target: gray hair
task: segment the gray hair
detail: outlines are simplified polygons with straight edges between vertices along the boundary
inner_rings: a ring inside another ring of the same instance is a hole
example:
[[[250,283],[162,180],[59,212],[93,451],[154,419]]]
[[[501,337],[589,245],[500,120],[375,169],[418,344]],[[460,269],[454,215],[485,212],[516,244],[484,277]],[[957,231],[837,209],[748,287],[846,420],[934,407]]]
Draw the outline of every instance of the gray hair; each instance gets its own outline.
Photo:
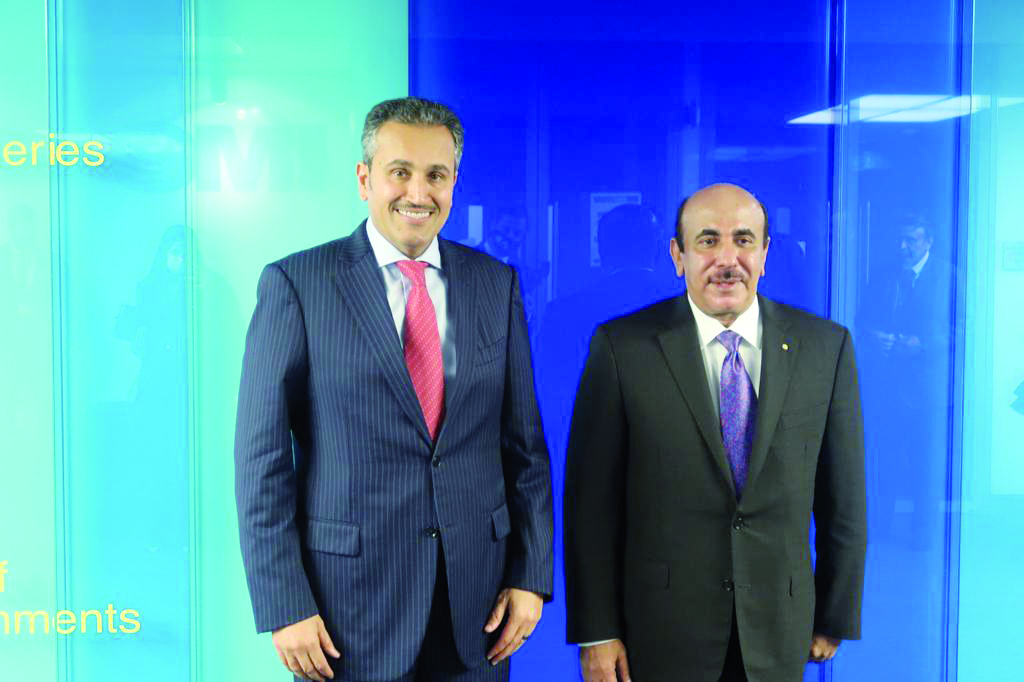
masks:
[[[464,140],[464,131],[460,120],[452,110],[443,104],[412,96],[380,102],[374,106],[366,117],[362,135],[363,161],[369,166],[376,151],[376,135],[381,126],[388,122],[393,122],[411,125],[428,126],[443,125],[448,129],[453,139],[455,151],[455,166],[457,171],[462,156]]]

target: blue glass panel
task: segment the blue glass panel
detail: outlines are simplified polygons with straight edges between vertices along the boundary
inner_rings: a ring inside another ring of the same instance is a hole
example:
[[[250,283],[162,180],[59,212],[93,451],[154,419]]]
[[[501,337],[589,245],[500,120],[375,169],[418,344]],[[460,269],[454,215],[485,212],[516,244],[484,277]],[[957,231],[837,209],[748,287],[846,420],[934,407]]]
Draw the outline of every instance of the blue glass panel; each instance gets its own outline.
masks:
[[[1024,230],[1020,218],[1024,211],[1024,82],[1024,4],[1002,0],[979,0],[973,3],[973,42],[970,53],[970,79],[979,108],[970,121],[969,153],[964,161],[967,177],[967,227],[961,261],[967,305],[965,313],[963,443],[963,488],[958,666],[961,680],[1013,679],[1021,675],[1018,656],[1002,656],[992,650],[993,635],[1004,634],[1019,642],[1021,630],[1020,615],[1024,608],[1024,584],[1020,579],[1024,548],[1024,367],[1021,354],[1024,318],[1019,311],[1020,292],[1024,289]]]
[[[786,124],[793,117],[830,107],[829,7],[817,2],[790,2],[782,13],[774,6],[748,1],[715,7],[666,2],[633,5],[528,2],[497,6],[449,1],[410,3],[410,93],[449,102],[466,125],[466,149],[446,236],[477,246],[520,268],[533,342],[541,407],[552,455],[558,524],[566,437],[575,388],[594,323],[682,291],[667,253],[678,204],[686,194],[717,180],[746,185],[766,203],[774,232],[762,293],[825,314],[828,308],[832,131],[827,127]],[[575,647],[564,646],[564,604],[561,595],[547,608],[538,632],[512,666],[516,680],[573,679],[579,673]],[[559,535],[556,586],[562,581]]]
[[[839,102],[845,108],[846,122],[837,127],[837,202],[843,207],[835,234],[837,275],[833,295],[843,302],[841,321],[854,327],[864,404],[869,500],[869,549],[863,617],[864,640],[847,643],[833,667],[836,680],[874,679],[883,671],[894,679],[928,681],[942,679],[947,665],[947,634],[950,609],[955,607],[955,575],[948,571],[956,535],[950,512],[952,476],[959,450],[950,439],[954,410],[952,371],[955,256],[958,236],[959,167],[961,121],[954,103],[960,94],[959,61],[959,17],[956,6],[894,5],[865,2],[846,4]],[[914,645],[892,656],[892,644],[910,638]]]

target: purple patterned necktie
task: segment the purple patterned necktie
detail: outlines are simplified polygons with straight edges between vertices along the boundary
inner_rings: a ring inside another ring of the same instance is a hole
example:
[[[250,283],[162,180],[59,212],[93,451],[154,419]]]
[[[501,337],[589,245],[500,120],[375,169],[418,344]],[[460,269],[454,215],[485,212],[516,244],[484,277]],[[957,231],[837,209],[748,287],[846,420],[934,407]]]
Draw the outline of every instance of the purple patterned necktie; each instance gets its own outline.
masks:
[[[752,448],[756,419],[757,399],[749,376],[738,351],[742,336],[729,329],[717,335],[716,340],[727,349],[728,354],[723,364],[720,379],[720,419],[723,441],[732,472],[738,500],[746,481],[750,453]]]

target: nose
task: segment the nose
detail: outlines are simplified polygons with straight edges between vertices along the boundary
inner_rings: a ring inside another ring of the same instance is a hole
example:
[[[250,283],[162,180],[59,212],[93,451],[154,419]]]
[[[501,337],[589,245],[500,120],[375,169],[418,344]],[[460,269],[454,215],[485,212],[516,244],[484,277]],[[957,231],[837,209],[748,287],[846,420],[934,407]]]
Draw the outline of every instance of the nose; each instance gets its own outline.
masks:
[[[406,198],[409,203],[425,206],[430,204],[429,185],[426,178],[415,176],[409,180],[406,186]]]
[[[719,265],[724,266],[731,266],[737,264],[739,251],[735,244],[730,241],[726,240],[720,246],[716,254],[716,260]]]

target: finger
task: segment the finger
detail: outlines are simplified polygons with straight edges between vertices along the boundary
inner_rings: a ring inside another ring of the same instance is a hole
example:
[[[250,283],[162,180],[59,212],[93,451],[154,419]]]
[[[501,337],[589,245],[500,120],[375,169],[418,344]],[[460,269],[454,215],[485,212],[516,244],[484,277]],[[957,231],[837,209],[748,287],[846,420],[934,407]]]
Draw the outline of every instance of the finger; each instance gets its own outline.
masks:
[[[287,656],[287,667],[294,675],[305,678],[304,672],[296,656],[289,654]]]
[[[290,666],[286,657],[279,648],[275,647],[275,651],[276,651],[282,664],[290,670]]]
[[[327,679],[333,679],[333,672],[322,650],[318,647],[314,647],[310,653],[310,658],[318,674]]]
[[[318,682],[323,682],[324,678],[317,672],[316,667],[309,653],[304,651],[298,658],[304,676],[308,679]]]
[[[501,636],[498,641],[492,649],[493,655],[489,657],[491,663],[496,664],[513,653],[522,644],[522,638],[519,628],[513,628],[511,622],[503,631]]]
[[[624,648],[616,659],[616,668],[618,672],[619,678],[622,682],[630,682],[630,676],[627,658]]]
[[[508,594],[506,590],[502,590],[499,594],[495,605],[487,622],[484,627],[484,631],[489,633],[495,631],[504,617],[508,600]]]
[[[340,658],[341,654],[336,648],[325,627],[321,624],[318,630],[321,647],[326,653],[335,658]]]
[[[488,659],[505,648],[512,642],[518,630],[518,623],[514,622],[511,612],[509,618],[498,639],[492,647],[488,655]]]

